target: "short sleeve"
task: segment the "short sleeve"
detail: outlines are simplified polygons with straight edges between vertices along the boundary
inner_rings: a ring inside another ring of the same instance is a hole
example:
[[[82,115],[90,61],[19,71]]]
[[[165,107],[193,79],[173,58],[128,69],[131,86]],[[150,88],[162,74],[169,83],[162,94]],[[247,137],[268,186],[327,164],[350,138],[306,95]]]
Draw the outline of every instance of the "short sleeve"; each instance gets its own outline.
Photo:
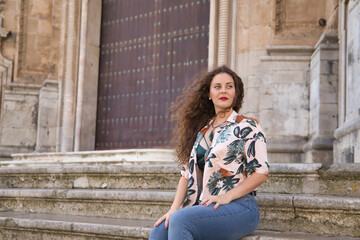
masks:
[[[187,179],[191,179],[190,178],[191,175],[189,170],[187,166],[185,165],[183,165],[181,169],[181,176]]]
[[[244,154],[246,158],[245,168],[249,175],[250,175],[254,172],[263,174],[268,176],[269,166],[267,155],[266,137],[262,129],[257,122],[256,127],[252,126],[253,133],[251,138],[247,139],[244,150]]]

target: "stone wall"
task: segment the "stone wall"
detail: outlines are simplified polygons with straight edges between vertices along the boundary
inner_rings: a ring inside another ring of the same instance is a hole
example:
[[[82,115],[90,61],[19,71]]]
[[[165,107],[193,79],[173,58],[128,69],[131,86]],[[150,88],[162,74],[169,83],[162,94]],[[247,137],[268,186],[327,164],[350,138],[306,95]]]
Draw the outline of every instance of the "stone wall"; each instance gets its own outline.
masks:
[[[339,68],[340,71],[339,76],[339,109],[338,107],[339,117],[339,125],[334,134],[336,139],[334,146],[334,161],[341,163],[351,163],[353,162],[360,163],[360,97],[360,33],[360,0],[352,0],[350,1],[340,1],[339,16],[339,29],[340,49],[339,53],[340,57]]]
[[[246,95],[241,113],[258,119],[268,136],[270,162],[360,162],[359,119],[360,94],[359,41],[359,0],[300,0],[229,0],[230,16],[228,31],[230,44],[229,63],[244,80]],[[101,0],[0,0],[0,9],[3,19],[0,31],[1,42],[0,73],[1,78],[0,155],[6,156],[15,152],[93,150],[95,137],[96,103],[101,10]],[[218,18],[219,9],[214,10],[213,18]],[[335,133],[334,152],[332,145]],[[336,45],[339,38],[339,51]],[[215,49],[218,43],[213,43]]]
[[[12,64],[7,66],[13,74],[9,75],[2,74],[1,90],[0,135],[1,133],[0,146],[0,151],[4,157],[15,152],[26,152],[33,151],[37,144],[38,126],[46,124],[56,128],[57,120],[58,119],[38,116],[39,112],[45,113],[39,109],[39,95],[44,97],[44,91],[41,92],[45,79],[60,79],[61,75],[59,69],[61,58],[60,32],[62,23],[62,1],[52,0],[13,0],[11,1],[1,1],[2,6],[1,11],[3,18],[2,27],[11,32],[2,41],[2,50],[4,60],[0,61],[0,65],[5,65],[6,60]],[[56,131],[50,131],[52,139],[44,138],[43,141],[47,141],[48,144],[53,143],[56,138]],[[56,109],[58,98],[51,102],[54,105],[50,108]],[[59,91],[56,85],[55,92]]]
[[[301,1],[287,0],[266,1],[259,0],[253,1],[239,1],[238,7],[239,18],[238,22],[237,71],[244,80],[245,88],[245,98],[242,113],[259,119],[260,123],[268,136],[268,147],[270,162],[305,162],[305,156],[302,148],[309,138],[310,126],[310,61],[315,45],[326,28],[326,23],[319,21],[334,16],[334,7],[337,1],[328,1],[324,0],[318,1],[305,0]]]

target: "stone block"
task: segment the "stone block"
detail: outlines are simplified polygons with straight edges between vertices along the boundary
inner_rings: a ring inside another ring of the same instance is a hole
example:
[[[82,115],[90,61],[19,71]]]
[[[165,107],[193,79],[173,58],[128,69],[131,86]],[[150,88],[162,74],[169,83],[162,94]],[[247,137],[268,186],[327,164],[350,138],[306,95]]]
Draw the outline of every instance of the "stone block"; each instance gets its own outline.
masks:
[[[320,109],[319,116],[320,114],[319,120],[321,123],[320,129],[319,133],[326,136],[332,136],[334,131],[337,127],[338,126],[337,117],[337,104],[329,104],[323,103],[325,104],[320,104]]]
[[[309,61],[304,61],[306,60],[302,57],[297,57],[290,59],[287,60],[285,57],[279,59],[276,57],[271,57],[267,58],[262,58],[261,60],[264,64],[265,62],[267,63],[262,65],[262,69],[266,72],[270,70],[273,71],[279,71],[277,70],[284,71],[304,71],[306,72],[309,68],[309,67],[310,58],[308,58]],[[287,61],[289,60],[293,60],[291,61]]]
[[[237,51],[240,52],[247,51],[249,48],[249,30],[247,28],[243,28],[238,30],[237,35],[238,42],[237,43]]]
[[[89,186],[89,181],[87,177],[81,177],[74,180],[74,188],[88,188]]]
[[[242,110],[243,114],[245,112],[256,112],[258,109],[259,99],[257,96],[258,92],[258,88],[255,88],[251,87],[246,89],[245,92],[244,100]]]
[[[30,11],[29,13],[34,16],[41,17],[50,17],[51,15],[52,5],[52,1],[48,0],[32,0],[31,3]]]
[[[310,26],[310,24],[315,25],[319,19],[317,18],[322,15],[326,0],[320,0],[316,2],[316,3],[310,0],[297,1],[295,0],[290,0],[286,2],[285,7],[286,17],[286,21],[289,25],[294,27],[297,26],[296,24],[300,25],[306,23]]]
[[[338,86],[337,82],[338,80],[338,76],[334,75],[320,75],[320,89],[318,93],[318,97],[319,97],[321,102],[324,103],[330,103],[337,104],[338,100],[337,99],[337,92]]]
[[[249,49],[254,50],[262,50],[268,45],[270,41],[272,36],[272,32],[273,32],[270,26],[251,26],[249,29],[249,36],[251,36],[251,38],[249,41]]]
[[[333,154],[332,150],[318,150],[312,149],[306,152],[305,161],[307,163],[332,163],[333,161]]]
[[[38,21],[37,30],[37,34],[46,36],[50,36],[52,32],[52,23],[51,19],[39,19]]]
[[[262,120],[262,126],[265,132],[267,133],[268,137],[276,136],[277,137],[293,136],[308,137],[308,109],[281,109],[276,111],[272,110],[260,110],[260,119],[267,119],[267,121]]]
[[[251,23],[250,20],[250,11],[251,7],[250,2],[252,2],[248,0],[244,0],[244,1],[239,2],[238,6],[238,10],[239,22],[238,20],[239,28],[241,29],[245,29],[249,28]]]
[[[250,9],[249,16],[251,25],[259,25],[263,26],[270,25],[273,19],[272,12],[268,10],[273,8],[273,2],[269,0],[256,0],[250,2]]]
[[[35,145],[35,141],[34,137],[36,133],[35,134],[35,129],[17,128],[13,128],[9,127],[11,128],[6,128],[2,129],[1,139],[2,145],[9,146],[29,146],[33,147]]]
[[[320,64],[320,74],[327,74],[334,75],[338,75],[338,61],[321,61]]]
[[[333,48],[335,49],[329,50],[326,49],[321,51],[320,57],[323,62],[324,60],[331,61],[338,61],[339,59],[339,53],[338,44],[336,43],[337,44],[333,44]],[[326,44],[322,44],[321,43],[320,48],[322,48],[326,47]]]

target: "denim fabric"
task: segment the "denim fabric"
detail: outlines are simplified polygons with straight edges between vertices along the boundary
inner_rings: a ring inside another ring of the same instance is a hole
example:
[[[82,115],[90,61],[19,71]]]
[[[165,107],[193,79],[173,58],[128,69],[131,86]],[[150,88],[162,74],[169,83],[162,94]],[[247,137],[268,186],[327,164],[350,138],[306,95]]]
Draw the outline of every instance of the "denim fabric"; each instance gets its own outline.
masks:
[[[164,221],[159,226],[152,229],[150,235],[149,240],[189,240],[194,239],[199,240],[203,239],[210,240],[237,240],[254,232],[258,226],[259,220],[259,211],[255,200],[252,195],[247,194],[247,195],[233,201],[229,204],[219,206],[216,210],[212,210],[215,204],[212,204],[206,207],[201,205],[187,207],[179,210],[173,214],[170,218],[168,229],[166,231]]]

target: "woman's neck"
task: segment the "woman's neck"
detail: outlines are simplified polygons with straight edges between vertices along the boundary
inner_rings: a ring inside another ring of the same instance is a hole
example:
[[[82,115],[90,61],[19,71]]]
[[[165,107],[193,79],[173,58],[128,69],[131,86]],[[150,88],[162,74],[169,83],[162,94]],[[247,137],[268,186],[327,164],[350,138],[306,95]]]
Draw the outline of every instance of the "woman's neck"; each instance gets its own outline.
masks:
[[[220,124],[221,123],[226,121],[232,113],[232,109],[225,109],[227,110],[217,112],[215,117],[214,120],[213,124],[216,125]]]

